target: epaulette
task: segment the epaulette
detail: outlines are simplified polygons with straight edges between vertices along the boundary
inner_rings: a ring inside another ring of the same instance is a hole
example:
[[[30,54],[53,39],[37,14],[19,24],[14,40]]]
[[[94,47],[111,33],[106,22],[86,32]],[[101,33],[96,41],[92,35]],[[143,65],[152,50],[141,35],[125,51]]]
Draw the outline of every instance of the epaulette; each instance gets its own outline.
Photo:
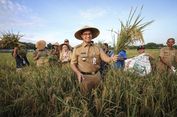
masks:
[[[101,50],[103,49],[99,46],[95,44],[94,45],[97,49]]]
[[[78,44],[80,45],[77,45],[73,48],[78,48],[82,46],[82,44]]]

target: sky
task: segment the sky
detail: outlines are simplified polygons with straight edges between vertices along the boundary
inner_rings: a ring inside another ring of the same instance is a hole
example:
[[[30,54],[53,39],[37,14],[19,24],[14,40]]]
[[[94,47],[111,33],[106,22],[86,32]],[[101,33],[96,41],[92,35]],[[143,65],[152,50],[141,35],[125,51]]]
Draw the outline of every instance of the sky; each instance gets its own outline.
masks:
[[[10,32],[23,34],[25,36],[19,41],[26,42],[30,42],[35,43],[39,40],[43,39],[48,43],[54,43],[56,42],[63,43],[64,39],[69,39],[70,44],[74,46],[82,42],[74,37],[74,33],[81,28],[86,25],[96,27],[100,30],[100,35],[93,41],[98,42],[106,42],[110,45],[114,44],[113,43],[113,33],[109,30],[113,30],[117,32],[120,30],[120,21],[126,21],[130,12],[131,8],[138,8],[138,12],[143,5],[143,9],[141,15],[144,19],[143,18],[143,22],[154,20],[152,24],[146,27],[143,33],[145,42],[145,44],[152,42],[160,44],[165,44],[167,39],[171,37],[177,39],[177,16],[175,12],[177,9],[177,0],[0,0],[0,32],[2,33],[10,31]]]

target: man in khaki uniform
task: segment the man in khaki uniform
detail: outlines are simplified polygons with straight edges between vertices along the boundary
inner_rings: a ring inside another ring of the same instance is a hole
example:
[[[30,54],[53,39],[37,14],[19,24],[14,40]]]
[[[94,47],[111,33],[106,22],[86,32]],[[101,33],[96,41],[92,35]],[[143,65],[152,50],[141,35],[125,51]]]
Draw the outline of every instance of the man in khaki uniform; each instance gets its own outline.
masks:
[[[79,30],[75,33],[75,37],[80,40],[84,40],[82,41],[84,42],[74,48],[73,53],[71,59],[71,67],[73,71],[77,74],[77,77],[81,87],[81,92],[85,94],[89,92],[92,89],[96,88],[101,82],[101,76],[99,71],[100,67],[100,63],[102,59],[104,61],[107,62],[116,61],[118,56],[108,57],[101,48],[97,46],[92,43],[92,39],[96,38],[99,34],[100,33],[98,29],[97,28],[85,26],[85,27]]]
[[[177,67],[177,51],[174,47],[173,49],[173,45],[175,44],[175,39],[173,38],[169,38],[166,43],[167,45],[168,46],[163,48],[160,50],[160,54],[159,58],[160,56],[160,61],[158,65],[158,70],[161,72],[159,73],[170,72],[168,73],[174,72],[175,67]]]

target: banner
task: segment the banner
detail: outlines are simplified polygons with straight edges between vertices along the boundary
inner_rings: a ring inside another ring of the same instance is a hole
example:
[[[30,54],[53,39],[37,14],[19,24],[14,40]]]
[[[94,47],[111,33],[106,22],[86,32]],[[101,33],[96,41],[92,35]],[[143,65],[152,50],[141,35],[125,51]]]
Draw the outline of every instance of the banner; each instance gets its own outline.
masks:
[[[124,71],[129,71],[133,73],[135,73],[141,76],[144,76],[150,73],[152,69],[151,66],[149,58],[150,57],[145,54],[147,53],[142,53],[144,54],[141,54],[135,57],[125,60],[125,64]]]

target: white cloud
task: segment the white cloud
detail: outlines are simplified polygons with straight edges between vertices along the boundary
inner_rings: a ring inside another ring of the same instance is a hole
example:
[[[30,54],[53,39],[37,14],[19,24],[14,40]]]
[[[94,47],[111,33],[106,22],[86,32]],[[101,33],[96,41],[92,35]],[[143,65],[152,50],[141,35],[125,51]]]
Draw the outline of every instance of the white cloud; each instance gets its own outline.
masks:
[[[52,43],[59,42],[60,44],[63,43],[65,38],[63,37],[64,33],[65,32],[51,31],[46,31],[48,32],[43,32],[37,33],[39,32],[34,32],[26,34],[25,35],[22,39],[21,41],[25,41],[26,42],[27,41],[35,43],[39,40],[44,40],[48,43]]]
[[[107,43],[111,46],[113,46],[114,41],[113,38],[114,38],[113,33],[112,34],[110,30],[109,32],[109,30],[104,28],[100,28],[101,30],[100,29],[100,34],[98,38],[99,38],[98,41],[101,41],[103,43]],[[115,37],[116,39],[116,34]]]
[[[104,17],[102,16],[106,15],[107,11],[105,9],[97,8],[90,8],[92,9],[88,9],[80,11],[80,15],[81,17],[86,19],[89,20],[93,20],[97,18]]]
[[[22,28],[29,27],[27,28],[34,26],[39,26],[43,20],[39,17],[36,15],[35,14],[32,10],[24,5],[11,0],[0,0],[0,23],[1,21],[0,26],[0,30],[7,30],[15,28]]]
[[[0,6],[1,13],[0,11],[1,15],[3,12],[3,15],[7,14],[11,14],[12,15],[18,13],[16,14],[20,13],[29,12],[30,10],[30,9],[23,5],[16,2],[12,2],[12,0],[0,0],[0,4],[1,8]]]

